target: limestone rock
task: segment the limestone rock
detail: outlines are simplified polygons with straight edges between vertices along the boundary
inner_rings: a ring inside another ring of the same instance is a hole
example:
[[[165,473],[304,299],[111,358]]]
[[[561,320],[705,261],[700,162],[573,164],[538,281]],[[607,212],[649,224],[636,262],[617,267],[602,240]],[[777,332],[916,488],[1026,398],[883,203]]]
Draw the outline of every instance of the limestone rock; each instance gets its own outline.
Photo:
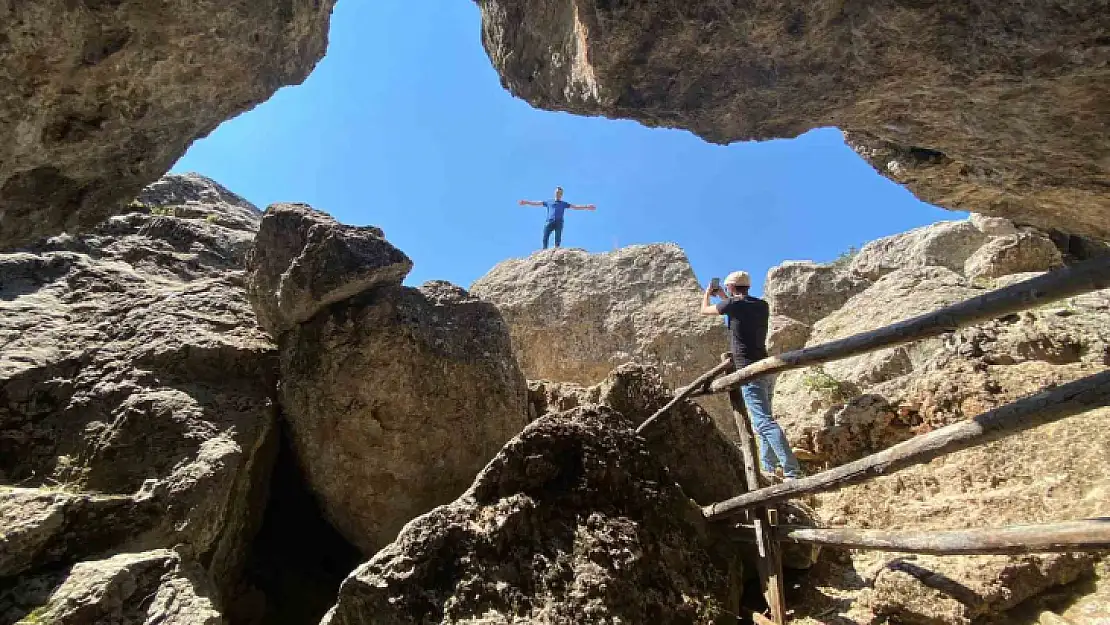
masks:
[[[815,468],[835,466],[952,423],[967,419],[1038,391],[1101,371],[1110,366],[1110,291],[1099,291],[996,319],[936,339],[778,376],[774,411],[793,442],[816,456]],[[1100,409],[992,443],[815,498],[816,512],[833,525],[903,531],[978,528],[1079,519],[1102,515],[1109,487],[1102,459],[1110,453],[1110,436],[1103,424],[1108,410]],[[800,622],[872,623],[882,619],[908,623],[950,624],[1023,622],[1009,611],[1019,602],[1090,574],[1092,555],[1007,557],[900,558],[896,554],[855,552],[822,559],[813,569],[798,604]],[[939,262],[932,266],[892,271],[813,326],[810,345],[868,330],[985,292]],[[1025,272],[994,279],[989,286],[996,288],[1038,274]],[[993,236],[984,249],[1015,238],[1040,236],[1024,230],[1020,235]],[[1086,592],[1073,586],[1058,590],[1064,597]]]
[[[301,82],[325,52],[328,24],[334,0],[306,0],[211,3],[200,5],[182,0],[155,3],[42,1],[0,5],[0,135],[8,138],[0,148],[0,250],[24,245],[44,236],[91,227],[111,214],[127,212],[126,203],[170,168],[194,140],[211,132],[219,123],[266,100],[281,86]]]
[[[259,516],[253,505],[270,467],[269,449],[273,441],[276,352],[256,325],[245,295],[241,266],[259,216],[257,210],[227,196],[219,185],[195,176],[170,176],[157,187],[167,198],[198,197],[196,203],[136,206],[137,212],[116,216],[82,235],[55,237],[17,253],[0,254],[0,511],[5,538],[0,538],[0,575],[13,575],[50,565],[64,565],[106,552],[141,551],[179,545],[189,553],[206,555],[208,572],[220,586],[232,577]],[[219,221],[168,214],[199,215],[221,213]]]
[[[835,264],[823,265],[808,261],[788,261],[771,269],[768,273],[764,288],[765,296],[771,306],[773,314],[788,316],[804,324],[809,325],[830,314],[842,306],[849,298],[867,288],[871,281],[845,270],[843,266]]]
[[[1105,132],[1110,86],[1102,36],[1110,27],[1110,17],[1101,5],[1086,2],[992,5],[988,11],[976,4],[856,4],[825,0],[798,5],[773,2],[723,3],[712,0],[618,3],[595,0],[476,0],[481,11],[483,44],[506,89],[539,108],[638,120],[646,125],[685,128],[714,143],[795,136],[813,128],[834,126],[846,130],[846,142],[878,170],[930,203],[1098,237],[1110,238],[1110,202],[1105,191],[1105,155],[1110,153],[1110,134]]]
[[[615,367],[628,361],[659,366],[665,381],[673,387],[683,386],[718,364],[721,353],[728,350],[728,331],[721,319],[699,315],[701,289],[684,252],[674,244],[633,245],[608,253],[591,254],[582,250],[562,248],[537,252],[526,258],[503,261],[472,285],[472,293],[496,305],[510,326],[514,353],[526,377],[589,385],[599,382]],[[734,430],[726,401],[709,397],[705,404],[723,432],[734,437]]]
[[[769,355],[778,355],[783,353],[800,349],[804,347],[812,331],[811,327],[788,316],[775,314],[770,317],[767,341],[767,347]]]
[[[976,213],[971,213],[969,220],[975,227],[985,234],[992,236],[1001,236],[1016,235],[1019,231],[1015,225],[1011,220],[999,217],[993,217]]]
[[[644,434],[648,449],[666,465],[687,494],[702,506],[746,492],[742,457],[737,447],[717,429],[711,417],[699,406],[691,402],[685,402],[675,407]],[[541,415],[591,405],[602,405],[614,409],[637,426],[669,402],[674,394],[663,384],[657,368],[627,363],[614,370],[599,384],[589,387],[565,383],[529,381],[532,414]]]
[[[459,499],[411,521],[393,542],[356,570],[342,585],[338,602],[323,622],[329,625],[443,622],[544,622],[715,623],[738,610],[742,566],[735,547],[719,539],[710,525],[620,416],[604,408],[582,408],[541,418],[508,443]]]
[[[349,540],[369,554],[391,541],[408,520],[460,495],[480,469],[527,422],[526,384],[512,356],[508,327],[494,307],[447,283],[431,282],[418,289],[387,285],[333,305],[285,334],[281,348],[281,403],[300,462],[329,520]]]
[[[965,262],[964,273],[970,279],[990,279],[1011,274],[1051,270],[1064,265],[1061,253],[1049,238],[1037,234],[1023,233],[993,239],[978,250]]]
[[[58,625],[83,625],[91,623],[103,623],[135,625],[221,625],[225,622],[213,602],[214,589],[200,566],[184,560],[174,551],[157,550],[134,554],[121,554],[103,560],[78,563],[66,571],[29,577],[0,592],[0,622],[47,623]]]
[[[893,559],[883,567],[873,583],[873,589],[864,593],[862,600],[879,616],[895,615],[899,622],[924,625],[936,623],[970,624],[988,615],[1000,613],[1050,588],[1067,584],[1090,575],[1093,556],[1086,554],[1047,554],[1027,556],[983,556],[972,558],[948,558],[932,556]]]
[[[849,267],[851,271],[874,280],[898,269],[914,269],[930,266],[946,267],[958,273],[963,271],[966,260],[988,241],[989,237],[968,221],[941,222],[867,243],[852,260]]]
[[[387,242],[381,229],[341,225],[327,214],[302,204],[276,204],[268,208],[262,220],[254,246],[247,260],[250,295],[261,326],[275,336],[307,320],[326,307],[377,286],[400,284],[412,267],[412,262],[405,254]]]
[[[728,348],[727,331],[720,319],[702,317],[698,312],[701,290],[683,250],[672,244],[633,245],[610,253],[590,254],[582,250],[562,248],[537,252],[526,258],[503,261],[471,286],[472,293],[498,306],[511,328],[514,348],[526,377],[590,384],[603,379],[613,367],[631,361],[660,366],[667,382],[685,384],[718,363],[720,353]]]
[[[717,428],[712,418],[698,404],[682,401],[642,434],[649,451],[664,464],[686,494],[701,505],[722,501],[747,491],[743,467],[743,457],[736,445]],[[601,383],[587,388],[576,384],[529,381],[530,412],[536,416],[595,404],[613,408],[637,427],[673,399],[673,394],[663,383],[656,368],[626,363],[614,370]],[[796,569],[807,569],[817,561],[820,550],[813,545],[783,544],[784,567]],[[818,524],[817,514],[800,502],[789,501],[779,509],[784,523],[814,526]],[[751,570],[756,570],[755,559],[746,553]]]

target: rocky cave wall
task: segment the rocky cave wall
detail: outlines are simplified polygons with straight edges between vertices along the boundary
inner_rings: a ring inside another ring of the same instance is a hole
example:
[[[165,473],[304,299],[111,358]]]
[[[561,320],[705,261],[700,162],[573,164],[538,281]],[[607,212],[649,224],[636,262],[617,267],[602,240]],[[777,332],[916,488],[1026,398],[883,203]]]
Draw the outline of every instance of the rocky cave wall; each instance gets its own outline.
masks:
[[[93,227],[110,214],[127,211],[125,205],[144,187],[166,172],[194,140],[212,131],[219,123],[268,99],[279,87],[302,82],[325,52],[329,22],[334,0],[195,1],[177,0],[151,3],[140,0],[82,1],[0,2],[0,136],[6,137],[0,146],[0,250],[26,244],[44,236]]]
[[[768,0],[734,3],[713,0],[621,2],[602,0],[475,0],[482,13],[482,43],[507,90],[540,108],[637,120],[647,125],[683,128],[715,143],[794,136],[816,127],[835,126],[845,130],[847,143],[886,177],[904,185],[924,200],[947,208],[1004,216],[1022,222],[1105,239],[1110,237],[1110,131],[1110,14],[1102,3],[1067,0],[1027,3],[976,1],[959,3],[879,2],[824,0],[797,5]]]

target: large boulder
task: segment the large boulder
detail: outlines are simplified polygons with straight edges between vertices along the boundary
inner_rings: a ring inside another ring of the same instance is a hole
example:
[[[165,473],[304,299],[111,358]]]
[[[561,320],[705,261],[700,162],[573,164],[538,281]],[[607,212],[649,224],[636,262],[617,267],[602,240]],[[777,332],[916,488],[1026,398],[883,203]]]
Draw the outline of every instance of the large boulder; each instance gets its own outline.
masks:
[[[686,493],[701,505],[707,505],[746,492],[742,455],[737,447],[717,429],[711,417],[699,405],[686,401],[677,405],[645,431],[643,435],[649,450],[665,464]],[[627,363],[617,368],[598,384],[588,387],[567,383],[529,381],[530,413],[538,416],[590,405],[602,405],[614,409],[636,426],[654,414],[674,397],[663,382],[657,368]]]
[[[409,263],[373,229],[348,228],[306,208],[281,208],[267,212],[274,225],[268,236],[259,238],[252,253],[256,266],[249,295],[261,318],[273,314],[274,275],[293,285],[294,301],[305,303],[299,310],[316,309],[315,314],[284,317],[291,324],[280,334],[281,404],[299,462],[328,519],[347,539],[369,554],[391,541],[407,520],[458,497],[485,463],[527,422],[527,388],[513,355],[508,327],[495,307],[446,282],[431,282],[418,289],[397,285]],[[322,289],[300,281],[328,268],[334,258],[345,258]],[[291,266],[283,269],[275,259],[287,259]],[[360,266],[359,259],[369,259],[369,267]]]
[[[685,401],[674,406],[642,433],[647,449],[668,468],[671,475],[687,495],[701,505],[708,505],[747,492],[743,457],[737,445],[721,433],[711,417],[696,403]],[[612,371],[602,382],[590,387],[567,383],[529,381],[530,413],[535,416],[593,405],[601,405],[615,410],[637,427],[671,401],[674,395],[663,382],[657,368],[627,363]],[[783,548],[784,566],[794,569],[809,569],[817,560],[820,550],[812,545],[784,543]],[[801,502],[789,501],[778,508],[785,524],[817,525],[817,515]],[[750,558],[751,570],[756,570],[755,558]]]
[[[969,210],[1104,238],[1110,237],[1110,202],[1105,191],[1105,155],[1110,152],[1110,133],[1106,133],[1110,84],[1103,34],[1110,28],[1110,15],[1097,3],[1046,2],[1034,4],[859,3],[820,0],[799,5],[766,0],[726,4],[715,0],[620,2],[585,0],[475,0],[481,10],[483,44],[505,88],[539,108],[638,120],[646,125],[685,128],[714,143],[794,136],[814,128],[833,126],[847,130],[847,142],[882,174],[907,186],[923,200],[956,210]]]
[[[945,267],[958,273],[963,271],[966,260],[985,244],[991,238],[972,223],[966,220],[933,224],[871,242],[862,247],[849,264],[849,271],[874,281],[886,274],[899,269],[914,269],[931,266]]]
[[[964,268],[965,275],[974,281],[1021,273],[1045,271],[1063,266],[1063,257],[1054,243],[1047,237],[1034,233],[1021,233],[992,239],[980,248],[965,261]]]
[[[261,326],[275,336],[307,320],[330,304],[341,301],[376,286],[400,284],[412,267],[412,262],[405,254],[386,241],[382,230],[372,227],[358,227],[342,225],[326,214],[303,204],[275,204],[268,208],[262,220],[255,243],[247,260],[250,293]]]
[[[633,245],[608,253],[590,254],[582,250],[562,248],[537,252],[526,258],[508,260],[500,263],[471,286],[472,293],[496,305],[510,326],[514,352],[526,377],[589,385],[599,382],[615,367],[628,361],[658,366],[666,382],[674,387],[685,385],[718,364],[721,352],[728,349],[727,329],[720,318],[699,315],[701,289],[684,252],[674,244]],[[727,404],[718,398],[709,398],[705,403],[723,431],[735,436]]]
[[[716,623],[738,612],[743,568],[738,546],[723,539],[669,476],[667,470],[630,429],[631,423],[609,409],[594,407],[549,415],[534,422],[503,448],[460,498],[408,523],[397,539],[360,567],[342,585],[337,604],[322,621],[328,625],[373,623],[399,625],[432,622],[543,622]]]
[[[787,261],[771,269],[768,273],[764,288],[765,296],[774,314],[788,316],[801,323],[809,325],[839,309],[848,299],[868,287],[871,281],[845,269],[842,263],[824,265],[808,261]]]
[[[329,20],[334,0],[271,0],[197,3],[183,0],[160,2],[72,2],[68,0],[41,0],[0,5],[0,135],[8,138],[0,148],[0,250],[26,244],[40,237],[93,226],[112,213],[126,212],[126,203],[170,168],[194,140],[209,133],[221,122],[266,100],[281,86],[302,82],[325,52]]]
[[[778,355],[803,348],[812,332],[812,327],[785,315],[772,314],[769,323],[767,339],[767,347],[769,355]]]
[[[140,625],[222,625],[226,622],[214,600],[215,590],[202,567],[169,550],[156,550],[146,552],[121,554],[101,560],[82,562],[65,571],[43,573],[20,580],[0,593],[0,621],[7,623],[67,625],[84,625],[94,623]]]
[[[114,217],[83,235],[55,237],[17,253],[0,254],[0,528],[0,576],[14,579],[45,567],[58,568],[106,554],[175,547],[189,557],[203,558],[207,573],[221,589],[234,579],[262,511],[256,508],[271,466],[275,427],[276,350],[255,323],[245,292],[241,267],[260,213],[218,185],[198,176],[167,176],[151,193],[180,203],[135,205],[136,212]]]

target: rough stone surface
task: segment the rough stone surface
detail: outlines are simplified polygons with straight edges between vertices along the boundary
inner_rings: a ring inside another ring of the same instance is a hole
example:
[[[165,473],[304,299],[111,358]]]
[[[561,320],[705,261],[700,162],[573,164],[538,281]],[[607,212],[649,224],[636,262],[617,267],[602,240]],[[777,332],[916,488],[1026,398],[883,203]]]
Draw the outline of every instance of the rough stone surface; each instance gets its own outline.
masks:
[[[1017,235],[1019,231],[1016,226],[1011,220],[999,217],[993,217],[976,213],[971,213],[968,220],[978,229],[985,234],[993,236],[998,236]]]
[[[211,181],[195,176],[170,176],[149,192],[168,198],[198,198],[181,204],[136,206],[137,212],[116,216],[81,236],[58,236],[18,252],[0,256],[0,576],[19,575],[48,566],[62,566],[100,554],[177,547],[203,563],[219,586],[234,577],[260,512],[255,505],[269,468],[273,436],[276,351],[256,325],[245,294],[241,265],[258,219],[258,212]],[[207,214],[222,215],[217,221],[199,217]]]
[[[778,376],[774,411],[795,445],[809,451],[809,470],[838,465],[913,437],[974,416],[1050,386],[1061,384],[1110,368],[1110,291],[1099,291],[966,328],[945,337]],[[1110,492],[1103,459],[1110,453],[1110,436],[1105,427],[1107,409],[1100,409],[981,447],[968,450],[813,499],[818,515],[831,525],[905,531],[978,528],[1076,519],[1104,515]],[[1061,556],[914,558],[879,552],[829,553],[812,568],[798,604],[798,623],[873,623],[880,619],[906,623],[951,624],[1024,622],[1013,612],[1023,600],[1051,591],[1072,599],[1091,590],[1066,585],[1090,575],[1093,555]],[[832,314],[814,323],[810,345],[868,330],[1037,275],[1027,273],[970,281],[951,268],[955,263],[938,257],[922,268],[920,256],[897,253],[883,260],[892,270]],[[992,235],[971,258],[1015,238],[1012,234]],[[956,246],[955,258],[964,257],[967,249]],[[1052,604],[1063,614],[1063,600]],[[1040,236],[1025,231],[1017,237]]]
[[[675,407],[644,434],[648,449],[666,465],[687,494],[702,506],[746,492],[742,457],[737,447],[717,429],[711,417],[699,406],[691,402],[685,402]],[[614,370],[600,383],[591,387],[541,381],[529,381],[530,412],[538,416],[588,405],[602,405],[615,409],[636,427],[672,399],[674,395],[664,384],[656,368],[626,363]]]
[[[804,347],[812,331],[810,326],[784,315],[774,314],[770,317],[767,341],[767,347],[769,355],[777,355]]]
[[[184,560],[174,551],[156,550],[140,553],[121,554],[102,560],[82,562],[60,573],[47,573],[22,579],[13,586],[0,591],[0,621],[6,623],[68,625],[106,624],[117,625],[221,625],[225,623],[212,598],[215,590],[202,567]]]
[[[809,261],[788,261],[771,269],[768,273],[764,288],[765,296],[775,315],[785,315],[804,324],[809,325],[839,309],[848,299],[868,287],[871,281],[845,269],[841,264],[822,265]]]
[[[112,213],[126,212],[127,202],[171,167],[193,140],[212,131],[219,123],[269,98],[281,86],[301,82],[325,52],[328,24],[334,0],[195,2],[73,2],[66,0],[0,3],[0,136],[7,138],[0,147],[0,250],[26,244],[44,236],[91,227]]]
[[[1091,556],[1083,554],[1053,554],[1027,557],[988,556],[971,559],[922,556],[918,558],[896,558],[884,564],[872,583],[874,587],[863,595],[862,600],[878,615],[894,615],[901,622],[910,624],[959,623],[968,625],[987,616],[1008,610],[1050,587],[1064,585],[1091,574]]]
[[[381,229],[341,225],[327,214],[302,204],[276,204],[268,208],[262,220],[255,243],[247,259],[250,295],[261,326],[275,336],[307,320],[330,304],[341,301],[377,286],[400,285],[412,267],[412,262],[405,254],[387,242]]]
[[[659,366],[665,381],[673,387],[683,386],[718,364],[721,352],[728,350],[728,332],[721,319],[699,315],[701,289],[684,252],[674,244],[633,245],[610,253],[590,254],[582,250],[562,248],[537,252],[526,258],[503,261],[472,285],[472,293],[496,305],[511,328],[513,350],[526,377],[587,385],[598,383],[615,367],[628,361]],[[726,402],[716,397],[703,402],[724,433],[736,437]]]
[[[408,520],[458,496],[490,458],[527,423],[527,387],[512,355],[508,327],[494,307],[445,282],[429,282],[419,289],[396,286],[382,287],[331,306],[283,336],[281,348],[281,403],[299,460],[329,520],[349,540],[369,555],[390,542]]]
[[[945,267],[959,273],[963,271],[966,260],[988,241],[989,237],[971,223],[966,221],[941,222],[867,243],[852,260],[849,266],[850,271],[873,280],[898,269],[912,269],[930,266]]]
[[[323,621],[327,625],[510,622],[569,623],[608,622],[715,623],[738,610],[742,564],[735,547],[720,539],[695,506],[669,477],[666,469],[629,428],[631,423],[609,409],[595,407],[544,416],[509,442],[460,498],[408,523],[397,539],[350,575],[341,588],[338,603]]]
[[[1059,250],[1049,238],[1037,234],[1023,233],[993,239],[974,253],[965,263],[964,272],[967,277],[973,280],[995,278],[1011,274],[1044,271],[1063,266],[1063,259]]]
[[[642,434],[650,452],[663,463],[687,495],[702,506],[747,492],[742,455],[738,447],[717,428],[712,418],[698,404],[682,401]],[[535,416],[591,405],[601,405],[612,408],[638,426],[674,398],[654,367],[626,364],[614,370],[600,383],[591,387],[543,381],[529,381],[530,413]],[[795,569],[807,569],[817,561],[820,550],[810,545],[787,544],[783,550],[784,566]],[[782,523],[813,526],[819,523],[816,514],[802,503],[790,501],[781,508]],[[756,571],[756,562],[752,554],[745,552],[751,571]]]
[[[1110,200],[1106,192],[1106,154],[1110,153],[1110,83],[1104,34],[1110,27],[1110,15],[1101,4],[1071,0],[1026,4],[849,3],[827,0],[795,5],[768,0],[740,3],[715,1],[614,3],[597,0],[476,0],[482,15],[483,44],[505,87],[534,106],[582,114],[635,119],[647,125],[686,128],[713,142],[795,136],[812,128],[835,126],[847,131],[847,142],[879,171],[931,203],[1104,238],[1110,237]]]

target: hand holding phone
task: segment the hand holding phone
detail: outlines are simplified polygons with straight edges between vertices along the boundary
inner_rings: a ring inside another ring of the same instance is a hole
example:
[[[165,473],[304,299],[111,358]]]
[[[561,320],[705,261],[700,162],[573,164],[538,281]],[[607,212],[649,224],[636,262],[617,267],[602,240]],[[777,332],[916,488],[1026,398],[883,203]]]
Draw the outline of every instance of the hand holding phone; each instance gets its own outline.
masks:
[[[720,282],[719,278],[712,278],[709,287],[710,294],[715,293],[720,291]]]

